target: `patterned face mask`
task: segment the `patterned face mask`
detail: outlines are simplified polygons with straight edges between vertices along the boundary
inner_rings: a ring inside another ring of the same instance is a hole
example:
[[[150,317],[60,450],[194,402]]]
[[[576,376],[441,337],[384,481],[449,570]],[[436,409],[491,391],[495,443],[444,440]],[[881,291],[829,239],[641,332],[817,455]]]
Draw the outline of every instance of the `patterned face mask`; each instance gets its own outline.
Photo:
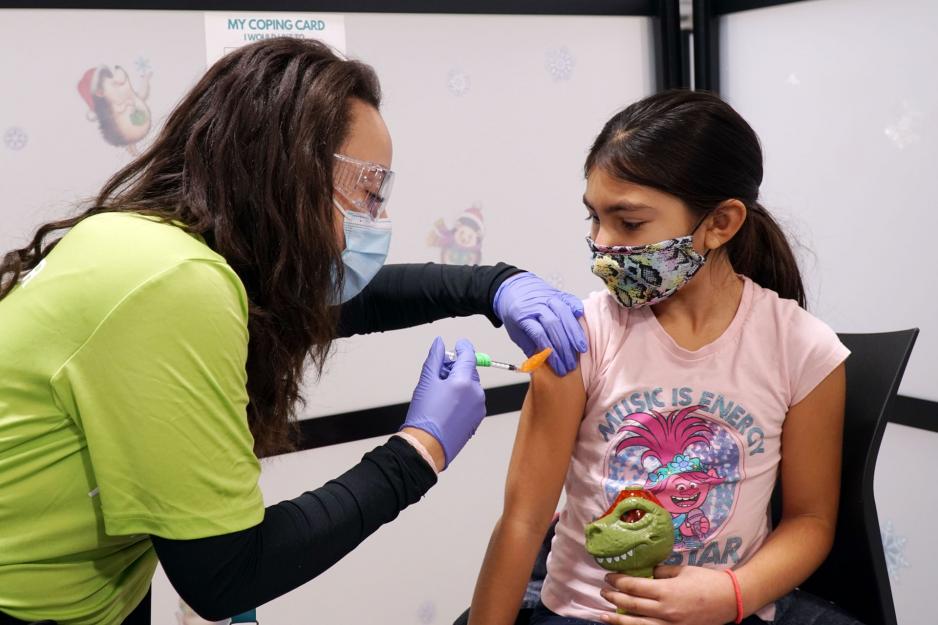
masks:
[[[619,304],[627,308],[637,308],[658,303],[669,297],[688,282],[705,263],[707,257],[694,250],[692,234],[686,236],[641,246],[600,246],[588,237],[587,241],[593,254],[592,273],[602,279]]]

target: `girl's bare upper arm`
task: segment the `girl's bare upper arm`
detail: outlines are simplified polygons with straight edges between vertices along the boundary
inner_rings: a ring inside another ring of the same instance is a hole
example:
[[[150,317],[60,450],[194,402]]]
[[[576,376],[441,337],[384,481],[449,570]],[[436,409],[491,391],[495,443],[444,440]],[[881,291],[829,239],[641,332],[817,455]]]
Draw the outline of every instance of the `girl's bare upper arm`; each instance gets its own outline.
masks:
[[[783,517],[806,515],[818,517],[830,523],[832,532],[836,519],[840,483],[844,410],[846,381],[844,364],[841,364],[799,403],[790,408],[783,427],[781,472],[782,480]]]
[[[584,385],[579,368],[564,377],[557,377],[549,367],[541,367],[532,374],[532,381],[523,405],[506,484],[504,518],[538,527],[547,525],[556,507],[574,447],[586,400]]]

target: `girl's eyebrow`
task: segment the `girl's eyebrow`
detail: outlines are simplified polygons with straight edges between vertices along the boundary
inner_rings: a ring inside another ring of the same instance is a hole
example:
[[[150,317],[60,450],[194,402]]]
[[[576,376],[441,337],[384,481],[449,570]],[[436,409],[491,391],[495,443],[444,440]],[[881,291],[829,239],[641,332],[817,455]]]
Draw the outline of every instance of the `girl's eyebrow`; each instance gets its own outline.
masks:
[[[604,209],[606,213],[612,213],[624,211],[655,210],[652,206],[640,203],[634,203],[622,200]],[[582,199],[585,206],[590,210],[597,212],[595,208],[590,204],[584,195]]]

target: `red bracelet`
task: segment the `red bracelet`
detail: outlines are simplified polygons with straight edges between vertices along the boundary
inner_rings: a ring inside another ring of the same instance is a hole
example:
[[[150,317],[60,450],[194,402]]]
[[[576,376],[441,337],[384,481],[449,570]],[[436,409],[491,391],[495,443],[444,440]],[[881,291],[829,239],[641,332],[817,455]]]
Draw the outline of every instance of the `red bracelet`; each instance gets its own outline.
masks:
[[[739,625],[743,622],[744,611],[741,590],[738,580],[734,572],[730,568],[723,569],[729,576],[731,578],[735,594],[737,614],[734,624]]]

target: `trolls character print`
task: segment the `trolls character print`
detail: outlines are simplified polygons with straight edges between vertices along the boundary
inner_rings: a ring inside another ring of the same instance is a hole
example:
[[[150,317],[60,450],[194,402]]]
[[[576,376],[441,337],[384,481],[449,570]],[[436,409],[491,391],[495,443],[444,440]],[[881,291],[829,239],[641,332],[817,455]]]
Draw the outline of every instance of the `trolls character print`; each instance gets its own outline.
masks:
[[[651,409],[625,414],[610,443],[605,460],[603,489],[606,500],[611,503],[623,488],[638,486],[654,494],[671,516],[674,535],[674,553],[667,563],[676,564],[734,563],[742,542],[737,538],[720,536],[720,530],[733,515],[739,483],[742,478],[743,458],[735,432],[719,422],[710,418],[699,404],[667,411]]]

